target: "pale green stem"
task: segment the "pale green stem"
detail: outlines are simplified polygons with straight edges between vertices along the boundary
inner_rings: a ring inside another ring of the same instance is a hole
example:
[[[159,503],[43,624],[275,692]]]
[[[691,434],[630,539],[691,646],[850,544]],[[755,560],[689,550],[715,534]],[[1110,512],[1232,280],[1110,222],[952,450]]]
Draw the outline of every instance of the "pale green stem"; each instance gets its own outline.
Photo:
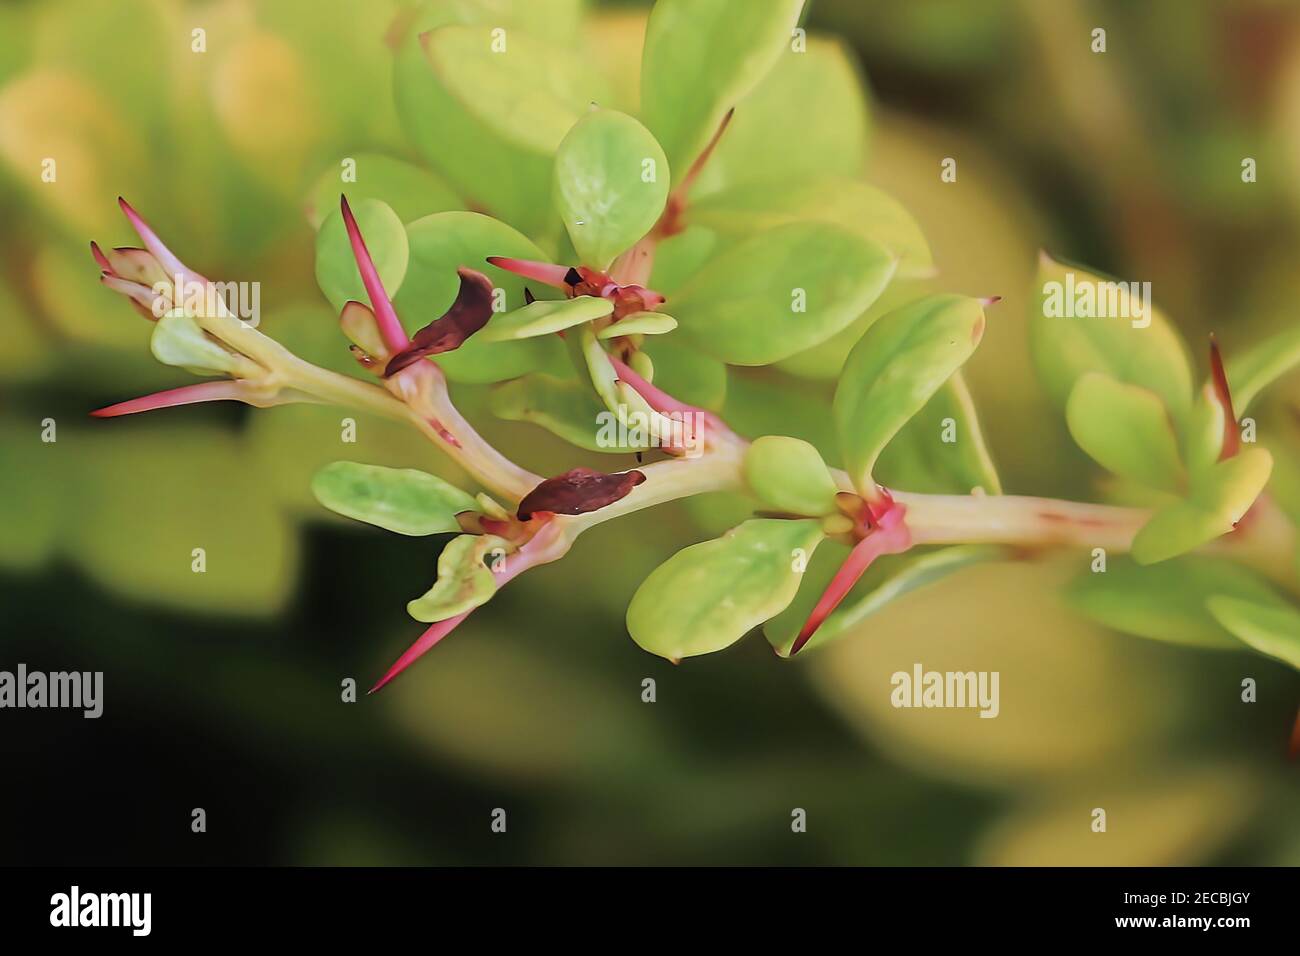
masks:
[[[482,438],[453,405],[443,386],[429,391],[427,416],[382,387],[321,368],[303,360],[274,340],[232,316],[204,316],[197,319],[207,331],[270,370],[260,384],[269,389],[286,388],[298,390],[326,403],[356,408],[413,425],[479,483],[492,492],[517,503],[543,479],[515,464]],[[455,438],[458,444],[452,443],[430,418]]]

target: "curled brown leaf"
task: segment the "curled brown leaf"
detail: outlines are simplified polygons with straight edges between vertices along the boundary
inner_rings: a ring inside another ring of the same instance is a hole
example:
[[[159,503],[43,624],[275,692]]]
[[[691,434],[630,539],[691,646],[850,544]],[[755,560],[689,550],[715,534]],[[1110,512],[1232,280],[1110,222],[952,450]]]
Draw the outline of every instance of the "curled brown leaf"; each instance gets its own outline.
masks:
[[[624,473],[606,474],[589,468],[579,467],[558,476],[544,480],[519,502],[518,514],[519,520],[527,520],[534,514],[540,512],[574,515],[592,512],[615,502],[626,496],[633,488],[645,481],[645,476],[641,471],[632,470]]]
[[[446,313],[415,333],[409,346],[394,356],[385,367],[385,377],[391,376],[426,356],[443,353],[458,348],[471,336],[484,327],[492,315],[493,287],[490,278],[479,272],[463,267],[458,270],[460,287],[455,301]]]

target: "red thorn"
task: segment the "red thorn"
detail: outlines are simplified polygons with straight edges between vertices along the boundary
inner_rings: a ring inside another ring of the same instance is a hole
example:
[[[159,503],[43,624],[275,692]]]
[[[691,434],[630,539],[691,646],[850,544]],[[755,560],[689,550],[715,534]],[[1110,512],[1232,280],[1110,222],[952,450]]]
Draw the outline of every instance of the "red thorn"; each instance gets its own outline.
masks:
[[[1219,461],[1230,458],[1238,453],[1240,446],[1240,435],[1238,431],[1229,385],[1216,338],[1212,333],[1210,339],[1210,354],[1211,374],[1214,392],[1224,414],[1223,435]]]
[[[120,208],[148,250],[170,276],[179,275],[191,280],[206,282],[203,278],[188,268],[161,240],[149,225],[123,197],[119,196],[118,201]]]
[[[485,260],[492,265],[514,274],[558,288],[566,289],[569,287],[568,278],[571,269],[566,266],[501,256],[489,256]]]
[[[380,333],[389,349],[394,353],[401,352],[410,343],[408,339],[366,246],[358,225],[345,196],[341,195],[340,208],[355,260],[373,310]]]
[[[905,506],[895,505],[881,515],[879,524],[857,543],[828,586],[811,613],[792,646],[788,656],[793,657],[805,646],[826,619],[839,605],[878,556],[906,551],[911,545],[910,532],[903,521]]]
[[[683,197],[689,191],[709,160],[733,118],[735,113],[735,108],[733,107],[727,111],[707,145],[690,167],[687,174],[679,185],[678,190]]]
[[[113,274],[113,270],[110,262],[96,242],[92,240],[90,244],[92,255],[97,263],[103,271]]]
[[[211,401],[242,400],[245,396],[245,389],[239,381],[215,381],[195,384],[158,392],[91,411],[90,416],[98,418],[109,418],[159,409]]]
[[[466,612],[455,617],[433,624],[404,652],[377,683],[367,693],[373,694],[385,686],[428,651],[467,618],[471,612]]]

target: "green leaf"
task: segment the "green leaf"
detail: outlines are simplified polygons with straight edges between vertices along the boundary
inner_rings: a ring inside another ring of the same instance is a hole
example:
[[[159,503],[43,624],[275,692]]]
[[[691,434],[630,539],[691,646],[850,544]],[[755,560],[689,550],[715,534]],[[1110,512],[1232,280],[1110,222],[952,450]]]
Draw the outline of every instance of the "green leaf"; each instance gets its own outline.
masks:
[[[1225,411],[1216,394],[1216,389],[1212,383],[1206,383],[1201,389],[1192,405],[1182,432],[1184,456],[1188,471],[1194,475],[1200,474],[1212,467],[1218,460],[1222,449]]]
[[[718,252],[718,237],[715,231],[689,223],[683,231],[660,240],[656,248],[649,286],[667,296],[673,297],[706,262]]]
[[[497,589],[496,579],[484,560],[494,551],[504,559],[507,544],[503,539],[490,535],[464,534],[455,538],[446,545],[438,559],[438,576],[433,586],[421,597],[408,602],[407,611],[413,619],[426,623],[434,623],[455,617],[484,604],[493,597]]]
[[[205,332],[192,317],[182,314],[163,315],[155,324],[150,343],[152,354],[163,364],[185,368],[201,375],[232,374],[248,366],[247,362],[228,350]]]
[[[1189,497],[1160,508],[1137,534],[1132,546],[1133,557],[1141,564],[1152,564],[1188,551],[1233,530],[1266,485],[1272,468],[1272,457],[1266,450],[1258,448],[1243,451],[1234,457],[1220,462],[1201,475],[1193,477]]]
[[[827,515],[836,512],[836,496],[838,489],[825,463],[815,447],[801,439],[783,436],[763,436],[754,441],[746,453],[743,467],[745,479],[754,495],[765,505],[778,512],[811,516]]]
[[[901,308],[879,319],[866,333],[849,356],[835,394],[833,414],[847,470],[856,487],[865,493],[875,492],[871,475],[877,459],[887,444],[972,355],[981,338],[986,321],[979,301],[958,295],[934,295]]]
[[[1260,393],[1274,381],[1300,364],[1300,326],[1294,326],[1264,340],[1227,362],[1225,368],[1232,394],[1235,414],[1239,417],[1244,414]]]
[[[493,317],[486,328],[478,334],[478,339],[485,342],[499,342],[548,335],[610,315],[615,307],[610,300],[592,296],[580,296],[575,298],[549,301],[539,300],[516,310]]]
[[[395,306],[408,325],[422,326],[442,315],[453,304],[460,286],[456,270],[463,266],[483,272],[502,293],[501,303],[506,312],[524,308],[524,279],[485,262],[489,255],[544,261],[548,258],[530,240],[506,224],[477,213],[452,211],[430,215],[408,224],[406,229],[410,248],[410,262],[400,295],[395,298]],[[564,346],[555,336],[504,342],[481,341],[483,331],[467,340],[460,348],[433,357],[452,382],[467,384],[494,383],[534,371],[565,368]]]
[[[910,419],[882,451],[874,471],[884,486],[905,488],[914,492],[945,494],[968,494],[977,488],[990,495],[1002,494],[1000,480],[987,448],[973,401],[962,374],[959,370],[944,384],[917,414]]]
[[[1219,624],[1210,611],[1206,600],[1221,597],[1259,602],[1277,601],[1273,591],[1263,580],[1236,562],[1200,555],[1187,555],[1147,567],[1122,557],[1110,558],[1105,572],[1083,573],[1068,587],[1067,594],[1071,604],[1105,627],[1153,640],[1212,649],[1241,650],[1241,643]]]
[[[1007,553],[1000,547],[984,545],[959,545],[893,556],[870,567],[841,604],[822,624],[805,647],[805,651],[840,637],[896,599],[965,567],[1000,557]],[[786,657],[805,621],[847,555],[849,549],[839,544],[822,548],[810,563],[798,595],[785,611],[764,625],[765,635],[780,656]]]
[[[654,570],[639,587],[627,610],[627,627],[634,641],[644,649],[671,660],[713,652],[733,644],[750,630],[784,609],[799,588],[800,568],[814,552],[823,536],[819,520],[754,519],[743,523],[720,538],[685,548]]]
[[[657,0],[648,20],[642,60],[642,117],[665,151],[675,178],[680,179],[709,142],[727,111],[738,104],[764,77],[789,46],[804,0]]]
[[[1041,378],[1054,400],[1064,407],[1078,378],[1090,371],[1104,372],[1121,383],[1142,386],[1157,394],[1179,424],[1183,422],[1191,403],[1192,375],[1185,344],[1160,311],[1145,301],[1143,315],[1138,317],[1138,302],[1129,295],[1129,283],[1119,283],[1053,260],[1044,253],[1040,255],[1036,289],[1029,322],[1031,351]],[[1088,295],[1095,301],[1090,314],[1096,315],[1103,300],[1111,317],[1078,317]]]
[[[1070,432],[1079,446],[1097,462],[1112,473],[1157,489],[1179,493],[1185,480],[1174,428],[1167,409],[1156,394],[1143,387],[1121,383],[1103,373],[1089,372],[1078,378],[1067,403],[1066,416]]]
[[[312,480],[312,491],[323,506],[336,513],[404,535],[421,536],[462,530],[455,516],[461,512],[481,510],[473,497],[437,477],[415,469],[397,469],[338,460],[320,470]]]
[[[710,229],[726,237],[747,236],[788,222],[815,221],[838,224],[880,244],[898,259],[897,276],[905,279],[933,276],[935,269],[930,248],[919,225],[903,205],[883,191],[854,179],[838,177],[819,178],[803,181],[760,182],[731,188],[693,202],[690,211],[691,224]]]
[[[557,207],[581,263],[604,271],[618,255],[639,241],[656,223],[664,209],[669,190],[669,170],[663,151],[652,135],[636,119],[614,110],[596,109],[577,122],[560,143],[555,156],[555,190]]]
[[[642,311],[625,316],[616,322],[601,329],[597,334],[598,339],[604,340],[631,335],[655,335],[668,333],[677,328],[677,321],[671,316],[657,312]]]
[[[1300,613],[1294,607],[1277,602],[1267,605],[1226,596],[1213,596],[1207,602],[1210,612],[1221,625],[1242,641],[1257,651],[1286,663],[1300,671]]]
[[[575,365],[580,372],[585,369],[596,393],[609,411],[616,411],[620,403],[617,373],[607,353],[589,326],[583,326],[576,335],[569,337],[570,347],[575,350]]]
[[[460,199],[448,185],[432,172],[408,162],[378,153],[358,152],[332,164],[322,172],[312,187],[306,202],[307,218],[314,228],[319,228],[330,213],[338,208],[340,193],[346,193],[351,204],[372,198],[388,204],[402,222],[409,222],[421,216],[463,208]]]
[[[549,201],[554,153],[563,137],[591,103],[603,101],[606,84],[584,61],[558,44],[542,41],[523,30],[504,27],[499,23],[470,26],[451,25],[429,30],[417,23],[403,43],[395,76],[396,105],[408,133],[427,160],[464,196],[527,230],[540,230],[551,218]]]
[[[787,223],[736,244],[708,263],[673,299],[673,311],[683,332],[704,351],[725,362],[742,365],[768,365],[816,345],[850,324],[882,293],[894,273],[896,262],[882,246],[835,225],[824,223]]]
[[[526,421],[540,426],[572,444],[593,451],[625,453],[636,449],[600,441],[598,437],[602,415],[608,416],[609,412],[597,398],[588,383],[543,373],[533,373],[497,386],[491,394],[491,410],[497,416],[508,421]]]
[[[817,380],[838,380],[849,354],[868,328],[881,317],[936,290],[929,282],[896,278],[867,310],[842,330],[820,344],[777,363],[779,369],[799,378]]]
[[[365,199],[349,205],[390,300],[396,296],[406,275],[410,256],[407,235],[401,220],[389,205],[379,200]],[[350,299],[370,305],[351,247],[336,196],[336,206],[324,220],[316,237],[316,256],[315,275],[319,286],[337,313]]]
[[[787,43],[770,72],[744,100],[707,163],[692,194],[692,202],[713,191],[715,185],[729,187],[749,182],[781,183],[784,189],[834,176],[855,177],[865,168],[868,133],[868,112],[864,81],[851,50],[838,38],[807,37],[806,50],[796,51]],[[794,117],[798,117],[798,135],[782,135]]]

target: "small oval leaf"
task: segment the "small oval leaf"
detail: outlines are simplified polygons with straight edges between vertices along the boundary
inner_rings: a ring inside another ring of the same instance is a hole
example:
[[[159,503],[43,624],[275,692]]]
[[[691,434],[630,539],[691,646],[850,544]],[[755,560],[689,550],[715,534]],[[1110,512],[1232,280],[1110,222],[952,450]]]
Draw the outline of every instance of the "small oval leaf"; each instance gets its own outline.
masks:
[[[850,353],[834,396],[833,413],[847,470],[855,486],[864,494],[875,495],[872,473],[878,457],[887,444],[972,355],[982,336],[986,318],[978,300],[956,295],[934,295],[906,305],[875,321]]]
[[[605,271],[614,259],[641,239],[655,224],[665,207],[670,179],[667,160],[657,141],[644,126],[628,115],[612,110],[596,109],[579,120],[561,141],[556,152],[554,178],[557,207],[581,264]]]
[[[826,515],[835,512],[837,487],[822,457],[813,445],[800,439],[786,436],[763,436],[754,441],[746,453],[743,466],[745,479],[753,493],[767,507],[782,513],[812,516]]]
[[[455,538],[446,545],[438,559],[438,576],[432,587],[421,597],[408,602],[407,609],[412,618],[423,623],[434,623],[455,617],[482,605],[492,598],[497,589],[496,578],[484,561],[495,550],[504,558],[507,543],[501,538],[490,535],[463,534]]]
[[[421,536],[462,530],[455,516],[461,512],[481,510],[478,502],[470,495],[437,477],[415,469],[397,469],[339,460],[323,468],[312,479],[312,491],[320,503],[336,513],[404,535]]]
[[[752,629],[784,610],[798,590],[803,568],[823,538],[820,520],[755,519],[744,522],[720,538],[687,547],[666,561],[647,577],[632,599],[627,612],[627,627],[634,641],[645,650],[672,660],[718,651],[734,643]]]
[[[1185,479],[1173,424],[1167,409],[1157,395],[1144,387],[1122,383],[1104,373],[1090,372],[1078,378],[1067,403],[1066,416],[1070,432],[1081,449],[1110,472],[1153,488],[1178,493]]]
[[[780,225],[733,245],[708,263],[674,296],[671,305],[682,331],[705,352],[727,363],[742,365],[768,365],[818,344],[852,323],[883,292],[893,275],[897,262],[884,247],[838,225],[819,222],[793,222]]]
[[[192,317],[184,314],[167,314],[158,320],[151,335],[150,348],[156,359],[164,364],[188,369],[200,374],[234,374],[250,364],[247,360],[231,352],[207,334]]]
[[[664,334],[677,328],[677,322],[673,317],[659,312],[644,311],[630,314],[603,328],[596,334],[599,339],[606,340],[622,336],[637,334],[642,335],[651,335]]]
[[[591,296],[580,296],[572,299],[552,300],[538,300],[519,309],[494,317],[478,338],[485,342],[498,342],[536,337],[550,334],[607,316],[613,312],[614,304],[607,299]]]

